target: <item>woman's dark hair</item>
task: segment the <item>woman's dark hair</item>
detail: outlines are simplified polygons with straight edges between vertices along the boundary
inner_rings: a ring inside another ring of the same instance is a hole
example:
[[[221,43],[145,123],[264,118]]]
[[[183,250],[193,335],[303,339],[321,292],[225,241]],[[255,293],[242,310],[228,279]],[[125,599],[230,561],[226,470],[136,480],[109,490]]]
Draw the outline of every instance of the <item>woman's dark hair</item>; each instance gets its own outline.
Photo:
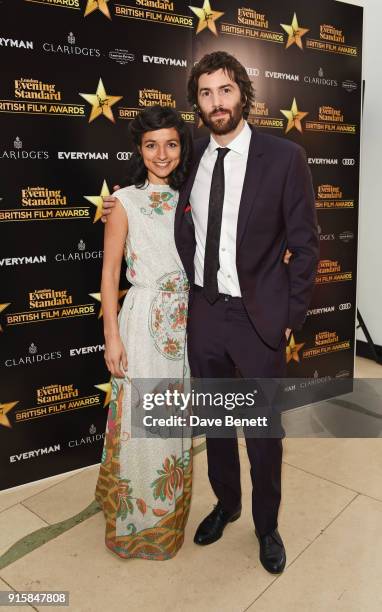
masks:
[[[122,186],[134,185],[138,188],[142,188],[146,184],[148,173],[138,149],[141,145],[143,133],[168,128],[175,128],[179,136],[181,148],[180,162],[178,165],[168,177],[168,184],[173,190],[178,190],[184,182],[187,176],[192,153],[192,147],[191,136],[188,127],[177,111],[172,108],[158,105],[154,105],[145,109],[136,116],[131,122],[129,127],[131,136],[136,149],[128,162],[127,171],[127,177]]]
[[[243,106],[243,115],[246,120],[248,118],[255,96],[254,90],[245,68],[235,57],[223,51],[217,51],[203,56],[201,60],[193,66],[188,82],[188,102],[196,108],[198,105],[198,84],[200,76],[204,74],[211,74],[222,68],[228,74],[232,81],[236,82],[240,89]]]

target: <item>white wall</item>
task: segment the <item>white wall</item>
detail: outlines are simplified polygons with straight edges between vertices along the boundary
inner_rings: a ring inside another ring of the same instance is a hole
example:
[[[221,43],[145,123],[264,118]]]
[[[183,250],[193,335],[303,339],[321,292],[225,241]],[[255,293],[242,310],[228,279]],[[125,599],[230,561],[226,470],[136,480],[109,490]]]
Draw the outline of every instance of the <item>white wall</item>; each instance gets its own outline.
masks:
[[[382,69],[380,35],[382,16],[382,0],[348,0],[348,3],[364,7],[364,18],[363,77],[366,83],[365,88],[364,113],[362,141],[362,155],[360,209],[358,300],[358,308],[375,343],[382,345],[382,172],[382,124],[381,120],[382,90]],[[365,341],[363,333],[358,329],[357,338]]]

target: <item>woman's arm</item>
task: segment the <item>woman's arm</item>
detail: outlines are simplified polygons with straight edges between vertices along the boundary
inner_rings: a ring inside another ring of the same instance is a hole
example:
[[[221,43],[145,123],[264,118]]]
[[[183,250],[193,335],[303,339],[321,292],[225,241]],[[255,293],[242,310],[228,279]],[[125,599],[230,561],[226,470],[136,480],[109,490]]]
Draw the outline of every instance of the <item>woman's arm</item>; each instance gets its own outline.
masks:
[[[121,265],[128,228],[128,221],[126,213],[120,201],[117,198],[115,207],[109,216],[104,235],[104,251],[101,286],[101,302],[103,311],[105,346],[105,360],[110,373],[121,378],[125,376],[121,366],[127,371],[127,362],[126,353],[121,340],[118,327],[118,296]]]

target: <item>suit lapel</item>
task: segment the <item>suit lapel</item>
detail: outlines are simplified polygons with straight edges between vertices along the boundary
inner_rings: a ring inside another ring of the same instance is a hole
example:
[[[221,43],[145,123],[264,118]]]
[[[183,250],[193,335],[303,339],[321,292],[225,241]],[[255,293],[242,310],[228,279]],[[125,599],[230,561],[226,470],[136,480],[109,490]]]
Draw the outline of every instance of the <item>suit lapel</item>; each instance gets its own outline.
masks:
[[[257,130],[252,127],[252,134],[249,149],[245,176],[243,186],[239,209],[236,246],[238,249],[243,238],[249,216],[253,207],[258,189],[260,184],[261,176],[263,169],[263,161],[262,157],[263,151],[263,143],[262,134]]]

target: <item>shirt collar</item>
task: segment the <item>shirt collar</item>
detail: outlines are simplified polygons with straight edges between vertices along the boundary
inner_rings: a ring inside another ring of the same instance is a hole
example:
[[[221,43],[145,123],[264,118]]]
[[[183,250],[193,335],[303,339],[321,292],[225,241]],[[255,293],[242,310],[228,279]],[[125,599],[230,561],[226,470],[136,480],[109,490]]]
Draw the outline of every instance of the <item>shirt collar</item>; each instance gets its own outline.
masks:
[[[240,133],[227,145],[230,150],[232,150],[241,155],[245,155],[248,151],[252,132],[249,124],[245,120],[244,126]],[[211,133],[209,145],[207,149],[209,154],[213,154],[217,148],[221,147],[214,138]]]

